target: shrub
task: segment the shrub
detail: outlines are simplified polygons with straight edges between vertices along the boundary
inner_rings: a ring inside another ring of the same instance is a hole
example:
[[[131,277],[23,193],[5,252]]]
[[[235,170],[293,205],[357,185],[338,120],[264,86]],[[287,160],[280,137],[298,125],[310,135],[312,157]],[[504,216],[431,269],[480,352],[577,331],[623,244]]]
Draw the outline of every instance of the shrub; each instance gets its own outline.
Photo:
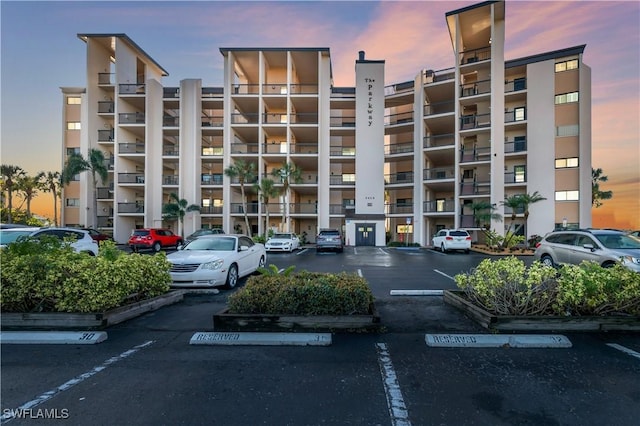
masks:
[[[335,274],[329,274],[303,271],[295,274],[281,275],[272,274],[253,276],[248,279],[246,285],[230,296],[228,300],[229,313],[256,314],[324,315],[355,315],[370,314],[371,306],[374,299],[365,279],[356,275],[343,273]]]
[[[40,244],[33,241],[24,241],[11,244],[7,249],[0,251],[2,287],[0,293],[0,310],[7,312],[99,312],[119,306],[132,301],[145,299],[159,295],[168,291],[171,280],[169,273],[170,265],[164,253],[159,253],[153,256],[144,256],[137,254],[125,255],[117,250],[112,242],[102,242],[99,255],[94,257],[81,253],[76,253],[72,248],[58,244]]]

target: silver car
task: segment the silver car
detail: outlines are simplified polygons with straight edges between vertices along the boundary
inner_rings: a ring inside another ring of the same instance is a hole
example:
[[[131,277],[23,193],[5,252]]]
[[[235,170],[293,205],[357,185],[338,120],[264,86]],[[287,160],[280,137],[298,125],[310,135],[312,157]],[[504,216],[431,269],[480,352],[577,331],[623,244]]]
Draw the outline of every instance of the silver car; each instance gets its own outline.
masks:
[[[31,227],[18,228],[4,229],[0,232],[0,247],[5,247],[9,244],[16,241],[21,237],[27,237],[37,239],[46,236],[52,236],[62,240],[74,240],[70,244],[76,252],[85,253],[93,256],[97,256],[99,251],[98,243],[91,237],[88,231],[74,228],[56,227],[47,227],[43,228]]]
[[[633,271],[640,272],[640,240],[630,236],[621,231],[611,230],[588,229],[584,230],[569,230],[555,231],[548,234],[537,244],[534,256],[546,265],[555,266],[562,264],[578,264],[584,261],[595,261],[605,268],[620,263]]]

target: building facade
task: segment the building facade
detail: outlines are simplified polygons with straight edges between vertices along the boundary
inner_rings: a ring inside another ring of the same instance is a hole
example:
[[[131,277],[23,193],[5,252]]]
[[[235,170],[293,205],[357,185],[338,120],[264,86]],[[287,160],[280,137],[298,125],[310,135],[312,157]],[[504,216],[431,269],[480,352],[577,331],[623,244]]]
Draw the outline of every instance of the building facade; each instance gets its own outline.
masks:
[[[86,155],[91,147],[103,151],[109,178],[94,190],[90,173],[82,173],[63,190],[63,224],[93,226],[112,232],[116,241],[125,243],[133,228],[170,226],[186,235],[202,227],[221,227],[227,232],[262,234],[267,230],[291,230],[311,243],[320,228],[337,228],[343,232],[347,245],[384,245],[388,239],[427,245],[440,228],[463,228],[472,231],[475,239],[482,238],[481,228],[490,228],[503,235],[509,228],[527,236],[542,235],[559,226],[591,227],[591,70],[582,60],[584,45],[511,60],[504,59],[505,3],[491,0],[445,14],[452,42],[454,67],[442,70],[419,69],[413,81],[388,84],[384,81],[385,61],[367,59],[362,51],[355,60],[356,87],[334,87],[329,48],[219,48],[224,60],[224,80],[221,87],[202,87],[201,79],[183,79],[178,87],[164,87],[161,78],[169,74],[125,34],[79,34],[87,49],[87,87],[63,89],[63,160],[73,151]],[[183,226],[162,220],[162,209],[172,193],[202,208],[199,213],[186,213]],[[536,193],[545,199],[531,204],[527,210],[509,207],[510,196]],[[247,178],[224,172],[232,166],[252,169]],[[278,193],[270,194],[256,187],[271,179]],[[93,224],[93,197],[97,197],[98,223]]]

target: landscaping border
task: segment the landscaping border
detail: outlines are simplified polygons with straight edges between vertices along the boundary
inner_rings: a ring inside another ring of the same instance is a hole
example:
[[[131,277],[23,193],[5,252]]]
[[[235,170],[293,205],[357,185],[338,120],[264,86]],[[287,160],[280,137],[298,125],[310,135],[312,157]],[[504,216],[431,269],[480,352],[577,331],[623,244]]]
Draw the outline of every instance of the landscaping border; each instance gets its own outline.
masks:
[[[154,311],[164,306],[182,301],[184,297],[184,290],[175,290],[159,296],[119,307],[100,313],[72,313],[54,312],[4,313],[0,314],[1,330],[93,330],[102,329],[128,320],[141,315],[147,312]]]
[[[494,315],[474,304],[464,297],[462,290],[445,290],[443,294],[444,302],[459,309],[483,327],[491,330],[504,331],[568,331],[591,332],[618,331],[640,331],[640,317],[628,316],[518,316]]]

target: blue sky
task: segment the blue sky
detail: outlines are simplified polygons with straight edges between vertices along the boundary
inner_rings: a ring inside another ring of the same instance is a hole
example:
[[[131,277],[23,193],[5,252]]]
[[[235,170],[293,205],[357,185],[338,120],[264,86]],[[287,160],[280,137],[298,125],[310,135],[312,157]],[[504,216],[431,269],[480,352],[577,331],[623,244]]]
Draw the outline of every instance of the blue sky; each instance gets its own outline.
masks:
[[[221,86],[223,60],[219,47],[330,47],[335,85],[353,86],[355,61],[360,50],[365,50],[368,59],[385,59],[387,84],[411,80],[422,68],[441,69],[453,66],[453,56],[445,18],[446,12],[477,3],[472,1],[281,1],[203,1],[181,2],[157,1],[1,1],[0,5],[1,155],[3,164],[19,165],[30,173],[61,169],[61,87],[85,86],[85,44],[77,38],[77,33],[125,33],[171,74],[163,82],[166,86],[176,85],[184,78],[201,78],[205,86]],[[512,1],[508,0],[506,6],[506,59],[512,59],[586,43],[584,62],[592,68],[593,104],[593,165],[604,169],[615,198],[593,213],[610,221],[628,221],[617,217],[621,208],[637,218],[628,226],[640,228],[640,1]]]

